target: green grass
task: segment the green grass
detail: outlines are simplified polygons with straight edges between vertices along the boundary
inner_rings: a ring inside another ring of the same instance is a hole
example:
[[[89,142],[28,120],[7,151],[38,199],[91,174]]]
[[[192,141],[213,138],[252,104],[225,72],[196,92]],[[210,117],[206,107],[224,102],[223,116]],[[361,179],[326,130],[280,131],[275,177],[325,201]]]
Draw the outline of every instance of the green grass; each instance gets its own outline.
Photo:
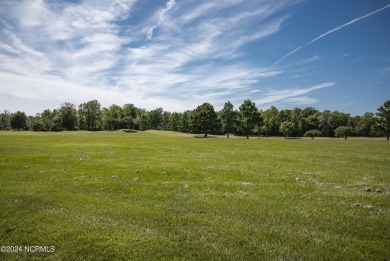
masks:
[[[0,246],[55,246],[55,253],[0,253],[0,260],[40,259],[59,260],[111,260],[115,259],[154,260],[384,260],[390,259],[390,143],[382,139],[331,139],[325,138],[305,139],[262,138],[256,139],[214,137],[207,139],[196,138],[192,135],[153,131],[133,133],[117,132],[59,132],[58,133],[0,132]],[[365,192],[369,187],[373,192]]]

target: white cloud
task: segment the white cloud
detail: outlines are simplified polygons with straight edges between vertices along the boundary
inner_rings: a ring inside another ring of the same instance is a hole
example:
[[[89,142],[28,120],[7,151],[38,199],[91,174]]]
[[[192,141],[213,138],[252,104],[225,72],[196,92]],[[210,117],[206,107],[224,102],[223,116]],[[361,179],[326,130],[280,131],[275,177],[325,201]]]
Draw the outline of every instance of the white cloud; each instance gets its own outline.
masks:
[[[131,103],[150,109],[160,107],[172,111],[182,111],[193,108],[203,102],[207,101],[219,106],[229,99],[237,104],[250,97],[258,103],[285,102],[295,103],[314,102],[312,98],[304,96],[314,90],[331,86],[320,85],[304,89],[288,89],[277,92],[251,92],[254,88],[259,89],[263,81],[284,74],[283,69],[271,68],[257,65],[253,62],[246,62],[239,59],[244,53],[243,46],[254,41],[259,41],[279,32],[288,15],[277,13],[299,1],[255,1],[250,3],[240,0],[212,2],[208,1],[179,1],[169,0],[161,7],[141,21],[133,22],[131,9],[136,1],[98,1],[86,0],[79,3],[36,1],[25,1],[6,5],[0,13],[4,26],[0,33],[0,101],[6,110],[14,107],[17,103],[20,109],[30,108],[29,103],[34,105],[39,110],[27,112],[32,114],[46,108],[53,108],[66,101],[77,104],[96,98],[104,105]],[[318,59],[313,56],[309,62]]]
[[[328,88],[333,86],[336,84],[333,82],[324,83],[306,88],[289,89],[279,90],[270,90],[265,93],[264,98],[257,99],[255,100],[256,104],[263,105],[286,104],[292,104],[297,105],[302,104],[302,105],[315,103],[316,101],[315,99],[307,97],[306,95],[313,92],[324,88]]]

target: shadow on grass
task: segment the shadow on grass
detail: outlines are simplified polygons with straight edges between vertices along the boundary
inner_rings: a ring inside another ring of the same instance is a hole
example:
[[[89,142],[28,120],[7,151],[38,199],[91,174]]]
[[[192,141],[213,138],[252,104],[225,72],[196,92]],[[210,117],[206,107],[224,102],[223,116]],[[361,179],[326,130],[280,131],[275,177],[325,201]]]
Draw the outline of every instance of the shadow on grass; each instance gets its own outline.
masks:
[[[217,138],[214,136],[210,136],[204,137],[203,133],[202,135],[194,135],[193,138],[206,138],[204,139],[213,138]]]
[[[301,137],[285,137],[285,139],[301,139]]]
[[[124,128],[123,132],[128,133],[138,133],[138,131],[137,130],[129,129],[131,130],[125,129]]]

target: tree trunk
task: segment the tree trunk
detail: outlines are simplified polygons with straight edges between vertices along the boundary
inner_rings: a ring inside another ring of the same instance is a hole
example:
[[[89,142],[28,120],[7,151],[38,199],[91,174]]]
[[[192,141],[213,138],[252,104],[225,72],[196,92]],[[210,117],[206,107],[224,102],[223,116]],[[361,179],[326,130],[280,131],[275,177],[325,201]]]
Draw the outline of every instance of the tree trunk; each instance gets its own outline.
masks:
[[[208,137],[208,133],[206,132],[205,131],[204,138],[207,138]]]
[[[229,131],[227,134],[227,138],[229,139]]]

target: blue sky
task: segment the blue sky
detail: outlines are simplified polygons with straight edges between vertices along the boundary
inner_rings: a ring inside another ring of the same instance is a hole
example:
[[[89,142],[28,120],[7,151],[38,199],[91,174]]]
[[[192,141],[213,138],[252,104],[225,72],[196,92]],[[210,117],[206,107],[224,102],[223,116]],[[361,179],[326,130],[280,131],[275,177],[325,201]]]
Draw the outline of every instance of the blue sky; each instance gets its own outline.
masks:
[[[374,112],[390,95],[390,0],[226,0],[222,1],[194,0],[74,0],[70,1],[48,0],[3,0],[0,9],[0,110],[21,110],[31,115],[49,108],[56,108],[65,101],[77,104],[94,99],[99,100],[103,106],[130,103],[149,110],[160,107],[167,111],[182,111],[194,108],[204,102],[210,102],[219,110],[229,99],[237,108],[246,99],[252,99],[260,109],[266,109],[273,105],[281,109],[313,106],[320,110],[329,109],[360,115],[366,112]]]

